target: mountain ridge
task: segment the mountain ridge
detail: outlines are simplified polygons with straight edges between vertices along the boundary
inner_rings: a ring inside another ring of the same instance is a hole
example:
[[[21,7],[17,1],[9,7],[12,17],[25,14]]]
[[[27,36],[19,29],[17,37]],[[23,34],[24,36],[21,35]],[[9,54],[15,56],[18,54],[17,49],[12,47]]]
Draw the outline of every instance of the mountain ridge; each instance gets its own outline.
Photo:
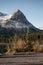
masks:
[[[25,15],[18,9],[13,13],[2,17],[0,15],[0,26],[3,28],[7,28],[12,29],[10,28],[19,29],[17,30],[21,29],[25,29],[26,28],[32,31],[32,32],[36,31],[34,32],[40,32],[42,31],[34,26],[32,25],[34,24],[32,24],[27,20]]]

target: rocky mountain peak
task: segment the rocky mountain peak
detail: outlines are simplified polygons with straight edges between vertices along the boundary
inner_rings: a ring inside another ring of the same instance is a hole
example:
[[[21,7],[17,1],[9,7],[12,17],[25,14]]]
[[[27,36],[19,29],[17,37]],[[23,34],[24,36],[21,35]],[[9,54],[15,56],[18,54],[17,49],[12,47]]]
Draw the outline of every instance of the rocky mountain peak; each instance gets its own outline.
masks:
[[[21,12],[19,9],[16,9],[14,12],[14,13]]]
[[[17,10],[16,9],[12,15],[11,19],[14,20],[19,21],[23,21],[24,20],[25,22],[26,18],[22,12],[18,9]]]

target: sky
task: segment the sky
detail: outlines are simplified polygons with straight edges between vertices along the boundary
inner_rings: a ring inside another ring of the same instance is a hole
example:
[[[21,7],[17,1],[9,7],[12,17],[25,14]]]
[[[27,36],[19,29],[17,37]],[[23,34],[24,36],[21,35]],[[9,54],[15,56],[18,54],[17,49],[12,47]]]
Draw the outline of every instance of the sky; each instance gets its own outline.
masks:
[[[6,13],[9,14],[13,13],[16,9],[18,9],[22,11],[26,17],[29,22],[31,23],[36,27],[43,27],[43,0],[0,0],[0,12]]]

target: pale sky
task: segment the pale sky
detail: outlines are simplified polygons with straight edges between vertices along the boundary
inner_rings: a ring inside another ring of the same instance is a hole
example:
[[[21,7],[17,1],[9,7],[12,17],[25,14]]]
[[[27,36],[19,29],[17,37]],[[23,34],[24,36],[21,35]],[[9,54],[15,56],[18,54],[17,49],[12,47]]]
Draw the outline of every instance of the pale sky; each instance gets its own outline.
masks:
[[[9,14],[13,12],[14,12],[15,9],[20,9],[24,14],[29,22],[33,24],[34,26],[39,27],[43,27],[43,0],[0,0],[0,12],[1,12]]]

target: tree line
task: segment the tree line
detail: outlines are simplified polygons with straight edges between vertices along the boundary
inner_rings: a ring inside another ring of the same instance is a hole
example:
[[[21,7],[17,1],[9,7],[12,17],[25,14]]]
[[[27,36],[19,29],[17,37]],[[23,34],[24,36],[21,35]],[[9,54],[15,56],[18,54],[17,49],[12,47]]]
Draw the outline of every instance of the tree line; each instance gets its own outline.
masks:
[[[41,44],[43,44],[43,33],[30,33],[28,32],[24,34],[18,33],[20,34],[15,33],[15,34],[9,37],[6,37],[3,35],[0,36],[0,43],[2,44],[3,43],[7,43],[5,44],[10,43],[8,44],[12,43],[12,45],[0,45],[0,53],[5,53],[5,52],[10,51],[18,52],[22,51],[25,52],[29,51],[33,52],[31,51],[39,52],[43,51],[43,48],[40,47]],[[17,48],[17,43],[19,39],[20,39],[24,40],[26,44],[25,43],[23,47],[22,48],[22,49]],[[6,50],[7,51],[5,51],[5,50]],[[3,52],[3,51],[4,51],[4,52]]]

